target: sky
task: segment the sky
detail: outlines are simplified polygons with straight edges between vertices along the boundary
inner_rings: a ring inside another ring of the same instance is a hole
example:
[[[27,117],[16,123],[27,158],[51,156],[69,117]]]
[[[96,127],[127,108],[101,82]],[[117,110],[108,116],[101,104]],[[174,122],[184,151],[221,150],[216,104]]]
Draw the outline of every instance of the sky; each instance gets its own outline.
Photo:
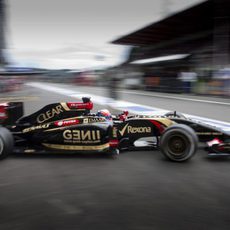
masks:
[[[202,1],[203,0],[101,0],[5,0],[7,8],[7,16],[6,35],[7,49],[6,54],[8,58],[13,65],[20,66],[35,67],[57,69],[65,68],[76,69],[92,68],[112,66],[116,65],[124,61],[129,51],[130,47],[110,44],[110,42],[120,37],[130,33],[161,19],[167,15],[172,14]]]

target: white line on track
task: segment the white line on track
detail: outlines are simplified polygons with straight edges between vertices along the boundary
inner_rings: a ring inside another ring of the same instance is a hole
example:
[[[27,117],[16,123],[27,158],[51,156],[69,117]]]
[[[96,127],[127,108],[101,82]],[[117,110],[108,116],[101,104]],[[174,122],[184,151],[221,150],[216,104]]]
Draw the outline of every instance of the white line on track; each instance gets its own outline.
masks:
[[[156,94],[145,92],[137,92],[133,91],[135,92],[124,92],[127,94],[132,94],[146,96],[157,97],[161,98],[174,99],[178,100],[191,101],[205,103],[215,104],[226,105],[230,105],[230,103],[224,102],[215,101],[205,100],[197,99],[193,98],[181,97],[163,95]],[[122,92],[124,91],[119,91]]]
[[[34,83],[27,83],[27,85],[56,93],[75,98],[80,99],[83,97],[89,96],[89,97],[93,98],[93,102],[97,104],[104,105],[108,105],[113,108],[115,109],[122,110],[127,110],[132,113],[136,114],[155,115],[164,115],[164,114],[169,111],[159,108],[142,105],[125,101],[117,101],[107,97],[99,96],[87,93],[77,91],[66,89],[59,87],[50,85],[46,83],[32,82]],[[197,116],[188,114],[184,114],[189,118],[191,118],[220,128],[225,131],[230,132],[230,123],[213,119]],[[205,102],[205,100],[201,100],[199,101]],[[169,97],[172,98],[178,98],[176,97]],[[190,100],[191,101],[194,99]],[[227,104],[229,103],[224,103]]]

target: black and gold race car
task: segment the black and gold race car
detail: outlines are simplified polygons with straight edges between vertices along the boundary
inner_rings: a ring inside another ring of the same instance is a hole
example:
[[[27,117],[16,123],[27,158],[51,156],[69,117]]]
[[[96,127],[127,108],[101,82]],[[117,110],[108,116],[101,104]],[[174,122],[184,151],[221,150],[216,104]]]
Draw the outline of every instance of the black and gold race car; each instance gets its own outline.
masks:
[[[187,118],[181,114],[174,112],[170,112],[162,116],[151,116],[137,115],[129,116],[127,110],[118,115],[111,115],[108,110],[102,110],[92,114],[93,104],[89,98],[82,98],[82,102],[70,102],[49,104],[36,112],[28,116],[23,116],[23,103],[18,102],[4,103],[0,104],[0,158],[2,159],[11,153],[47,153],[51,154],[58,153],[91,153],[95,152],[108,153],[112,155],[117,155],[120,151],[136,149],[160,149],[164,156],[173,161],[185,161],[191,158],[196,152],[199,142],[207,143],[207,150],[210,155],[230,155],[230,137],[228,133],[216,127]]]

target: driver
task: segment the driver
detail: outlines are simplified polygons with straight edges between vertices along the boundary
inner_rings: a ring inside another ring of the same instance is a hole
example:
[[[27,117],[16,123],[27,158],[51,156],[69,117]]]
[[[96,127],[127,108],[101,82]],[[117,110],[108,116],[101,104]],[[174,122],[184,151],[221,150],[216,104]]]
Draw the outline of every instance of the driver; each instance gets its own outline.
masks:
[[[96,114],[96,116],[100,117],[104,117],[106,120],[111,121],[112,121],[112,116],[109,110],[105,109],[101,110],[99,110]]]

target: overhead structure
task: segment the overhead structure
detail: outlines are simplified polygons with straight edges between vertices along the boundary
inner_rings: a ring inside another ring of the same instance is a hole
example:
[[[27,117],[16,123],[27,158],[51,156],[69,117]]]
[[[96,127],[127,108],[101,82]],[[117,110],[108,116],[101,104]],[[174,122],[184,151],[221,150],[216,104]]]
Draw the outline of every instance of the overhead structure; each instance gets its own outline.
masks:
[[[203,58],[205,63],[208,58],[208,63],[214,65],[229,65],[230,47],[229,43],[230,33],[230,20],[229,16],[230,8],[230,0],[208,0],[183,11],[177,13],[134,32],[112,41],[113,44],[128,45],[135,47],[131,50],[129,62],[133,62],[139,60],[164,56],[180,54],[195,54],[198,59]]]

